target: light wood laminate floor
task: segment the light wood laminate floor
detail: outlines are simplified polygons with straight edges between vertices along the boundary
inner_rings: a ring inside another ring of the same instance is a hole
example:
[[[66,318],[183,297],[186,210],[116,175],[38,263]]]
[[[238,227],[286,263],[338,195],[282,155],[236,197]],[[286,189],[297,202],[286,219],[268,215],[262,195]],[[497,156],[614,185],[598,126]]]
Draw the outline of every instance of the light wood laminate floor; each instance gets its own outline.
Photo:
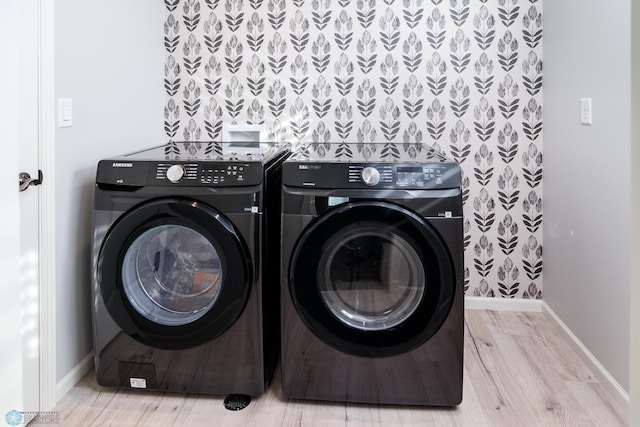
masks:
[[[129,391],[101,387],[96,384],[94,373],[90,372],[61,400],[54,410],[60,414],[60,426],[147,426],[151,427],[174,426],[354,426],[474,426],[513,426],[517,427],[532,426],[623,426],[628,424],[625,409],[619,407],[554,326],[542,313],[524,313],[466,310],[464,395],[462,404],[455,408],[439,408],[342,404],[320,402],[287,401],[282,398],[277,371],[273,384],[265,395],[254,399],[246,409],[235,412],[226,410],[223,405],[224,397]]]

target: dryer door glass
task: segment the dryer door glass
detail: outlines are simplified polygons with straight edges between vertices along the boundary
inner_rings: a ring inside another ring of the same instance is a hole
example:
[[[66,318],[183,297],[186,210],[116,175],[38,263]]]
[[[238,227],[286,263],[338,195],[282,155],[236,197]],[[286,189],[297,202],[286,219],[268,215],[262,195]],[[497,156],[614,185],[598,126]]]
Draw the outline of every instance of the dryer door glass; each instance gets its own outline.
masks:
[[[219,252],[210,241],[193,229],[179,225],[161,225],[146,231],[136,238],[127,250],[123,260],[122,271],[122,282],[125,293],[132,306],[142,315],[157,323],[171,326],[187,324],[201,317],[215,304],[220,292],[223,272],[221,266]]]
[[[307,327],[321,340],[342,352],[365,357],[389,357],[415,349],[436,333],[448,315],[456,290],[456,278],[448,248],[436,229],[425,219],[403,207],[389,202],[371,200],[345,203],[329,210],[314,220],[303,230],[292,251],[289,273],[289,289],[294,307]]]
[[[414,312],[424,296],[426,287],[424,268],[417,252],[404,237],[390,230],[387,224],[371,221],[348,226],[332,235],[325,245],[319,264],[317,281],[323,301],[334,316],[348,326],[363,330],[382,330],[392,328],[408,319]]]

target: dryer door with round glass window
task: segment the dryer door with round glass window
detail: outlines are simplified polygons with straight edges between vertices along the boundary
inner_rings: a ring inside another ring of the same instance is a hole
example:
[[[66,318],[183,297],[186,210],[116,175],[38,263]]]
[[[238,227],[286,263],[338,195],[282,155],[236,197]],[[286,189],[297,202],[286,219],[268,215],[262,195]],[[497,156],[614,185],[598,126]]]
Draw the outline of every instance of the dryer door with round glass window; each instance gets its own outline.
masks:
[[[161,348],[181,348],[196,345],[216,337],[229,328],[242,312],[250,291],[251,275],[250,257],[244,243],[230,222],[216,210],[205,204],[185,199],[163,198],[141,204],[123,215],[109,230],[100,252],[97,269],[100,290],[108,311],[116,323],[128,334],[146,344]]]
[[[410,351],[423,343],[437,331],[449,312],[455,289],[455,279],[452,263],[447,248],[435,229],[424,219],[404,208],[387,202],[361,201],[339,206],[319,217],[307,227],[298,241],[291,259],[289,275],[289,289],[298,312],[308,327],[324,342],[345,353],[369,357],[385,357]]]

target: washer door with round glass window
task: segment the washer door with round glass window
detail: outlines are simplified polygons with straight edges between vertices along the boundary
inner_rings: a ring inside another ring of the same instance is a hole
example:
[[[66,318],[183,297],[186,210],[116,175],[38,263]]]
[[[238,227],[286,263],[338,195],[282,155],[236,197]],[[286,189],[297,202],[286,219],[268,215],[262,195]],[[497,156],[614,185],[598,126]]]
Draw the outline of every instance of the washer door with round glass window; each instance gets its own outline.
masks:
[[[249,296],[251,284],[251,263],[246,246],[231,223],[217,211],[208,205],[188,199],[161,198],[138,205],[122,216],[109,230],[100,252],[97,269],[100,291],[110,315],[122,330],[139,341],[154,347],[175,349],[191,347],[215,338],[228,329],[241,314]]]
[[[438,330],[450,310],[455,290],[455,280],[452,262],[445,244],[435,229],[425,219],[402,207],[391,203],[378,201],[360,201],[341,205],[327,212],[312,222],[302,234],[293,251],[289,274],[289,289],[296,309],[308,328],[324,342],[345,353],[367,357],[387,357],[411,351],[425,342]]]

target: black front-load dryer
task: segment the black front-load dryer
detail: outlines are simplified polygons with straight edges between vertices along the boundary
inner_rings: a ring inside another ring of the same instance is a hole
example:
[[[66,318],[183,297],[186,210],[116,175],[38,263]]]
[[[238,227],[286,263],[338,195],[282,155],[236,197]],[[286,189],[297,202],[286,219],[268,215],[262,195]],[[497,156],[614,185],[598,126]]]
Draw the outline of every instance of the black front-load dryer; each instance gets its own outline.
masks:
[[[278,264],[277,249],[279,244],[281,165],[289,151],[271,143],[250,148],[212,143],[175,143],[102,161],[98,163],[92,226],[92,307],[96,374],[99,385],[193,393],[258,395],[264,392],[277,362],[279,337]]]
[[[462,398],[464,321],[463,276],[463,238],[461,172],[457,164],[424,145],[362,144],[316,144],[297,152],[283,163],[281,328],[282,340],[281,355],[283,395],[290,398],[385,404],[430,405],[458,405]]]

